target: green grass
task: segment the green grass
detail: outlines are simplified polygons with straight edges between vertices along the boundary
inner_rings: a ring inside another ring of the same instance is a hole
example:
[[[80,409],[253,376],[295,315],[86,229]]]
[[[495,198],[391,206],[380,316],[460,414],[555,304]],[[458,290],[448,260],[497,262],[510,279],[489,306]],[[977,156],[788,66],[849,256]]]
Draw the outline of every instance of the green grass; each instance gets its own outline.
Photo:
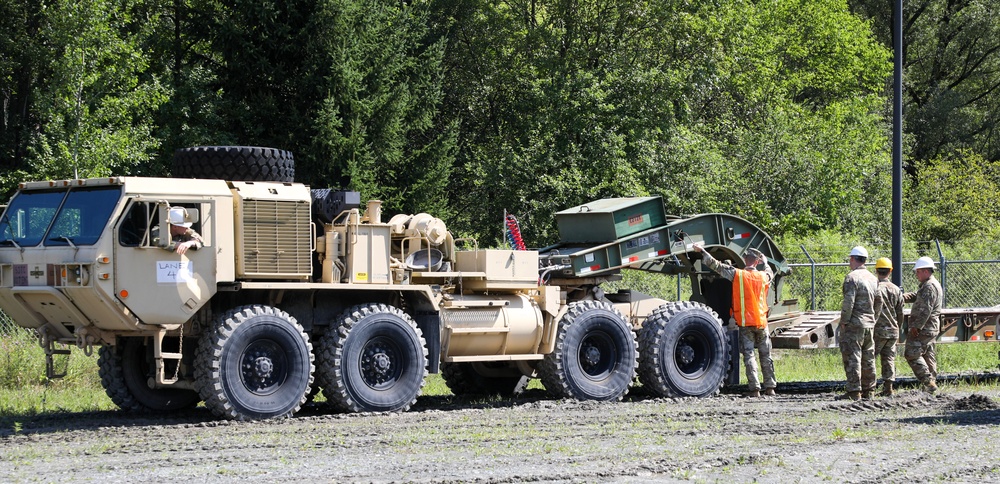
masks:
[[[71,356],[56,359],[68,376],[60,380],[47,381],[45,377],[45,356],[31,332],[19,329],[0,326],[0,417],[28,416],[48,413],[111,410],[116,408],[103,391],[98,374],[97,355],[85,355],[80,349],[72,348]],[[779,382],[837,381],[845,379],[839,349],[807,350],[775,349],[772,353],[774,359],[776,376]],[[1000,344],[992,342],[938,344],[937,351],[940,373],[947,374],[998,371]],[[422,394],[430,396],[447,396],[452,394],[438,373],[427,378]],[[900,350],[896,360],[897,375],[904,377],[913,375]],[[528,389],[543,389],[538,380],[531,380]]]
[[[846,379],[839,349],[831,348],[827,349],[805,350],[777,349],[772,350],[772,356],[775,366],[776,379],[781,382],[837,381]],[[939,373],[946,374],[998,371],[1000,343],[994,342],[966,342],[958,343],[936,344],[936,351]],[[903,346],[897,346],[897,354],[895,362],[896,374],[902,377],[912,377],[913,374],[903,355]],[[876,365],[877,375],[881,376],[881,362],[876,354]],[[745,383],[745,375],[741,375],[741,381]]]
[[[50,381],[46,379],[45,354],[31,331],[0,324],[0,416],[27,415],[67,411],[74,412],[111,409],[116,408],[103,391],[98,373],[97,352],[89,356],[80,349],[73,347],[69,356],[55,356],[55,370],[67,373],[64,378]]]

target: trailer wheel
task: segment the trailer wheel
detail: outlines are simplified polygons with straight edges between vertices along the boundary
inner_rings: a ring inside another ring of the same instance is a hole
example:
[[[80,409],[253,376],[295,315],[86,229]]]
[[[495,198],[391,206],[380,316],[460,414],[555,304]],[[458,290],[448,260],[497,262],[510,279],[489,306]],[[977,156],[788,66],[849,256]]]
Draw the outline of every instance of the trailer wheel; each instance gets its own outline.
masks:
[[[489,362],[477,362],[475,363],[444,363],[440,371],[446,384],[454,395],[486,395],[507,397],[514,394],[522,377],[519,371],[517,375],[509,374],[515,370],[506,366],[494,368]]]
[[[300,409],[310,391],[314,369],[311,343],[298,322],[285,312],[269,306],[249,305],[235,308],[217,318],[214,329],[202,335],[195,363],[196,386],[206,405],[216,416],[237,420],[249,420],[291,416]]]
[[[422,389],[427,371],[427,349],[421,332],[411,317],[399,309],[388,305],[371,303],[355,306],[345,311],[320,339],[318,357],[318,380],[328,400],[341,410],[352,412],[383,412],[404,411],[414,404]]]
[[[112,402],[123,410],[135,412],[155,411],[160,412],[170,412],[189,408],[201,401],[199,396],[195,391],[170,388],[150,388],[148,382],[153,376],[152,347],[145,344],[142,337],[125,338],[117,347],[103,346],[99,349],[99,374],[102,386]]]
[[[726,334],[718,315],[704,304],[693,302],[666,303],[647,317],[639,336],[640,355],[639,362],[639,380],[650,393],[663,397],[702,397],[716,394],[720,389],[727,374],[730,361]]]
[[[543,384],[550,393],[557,397],[609,401],[622,399],[635,376],[637,353],[635,337],[624,317],[609,303],[596,301],[579,301],[571,304],[566,314],[559,322],[555,351],[545,356],[539,365],[539,374]]]
[[[218,179],[236,181],[263,181],[294,182],[294,158],[291,152],[274,148],[239,146],[201,146],[176,150],[173,157],[172,176],[179,178],[193,178]]]

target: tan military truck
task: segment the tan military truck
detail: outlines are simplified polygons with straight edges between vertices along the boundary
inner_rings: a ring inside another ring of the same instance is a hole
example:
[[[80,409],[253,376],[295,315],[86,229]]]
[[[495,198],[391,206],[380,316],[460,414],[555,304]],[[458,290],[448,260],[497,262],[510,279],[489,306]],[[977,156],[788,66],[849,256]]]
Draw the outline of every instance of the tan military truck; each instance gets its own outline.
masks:
[[[554,396],[601,400],[621,400],[638,374],[642,386],[658,396],[705,396],[717,393],[730,367],[731,353],[720,314],[728,314],[729,285],[712,278],[689,250],[699,240],[717,257],[736,261],[749,246],[763,250],[780,276],[789,272],[780,253],[765,233],[736,217],[714,214],[686,218],[666,217],[659,197],[599,200],[557,214],[562,243],[542,250],[479,249],[472,240],[456,240],[441,220],[425,213],[384,216],[378,200],[361,205],[358,193],[320,189],[293,182],[291,153],[266,148],[201,147],[179,150],[175,156],[175,175],[195,178],[111,177],[22,183],[0,218],[0,308],[18,325],[36,330],[47,356],[49,377],[59,377],[52,360],[73,344],[89,352],[98,347],[101,381],[109,397],[124,410],[169,411],[204,403],[215,415],[231,419],[258,419],[292,415],[319,389],[338,408],[349,412],[406,410],[416,401],[428,372],[440,372],[455,394],[486,393],[512,394],[529,378],[538,378]],[[696,302],[669,302],[632,291],[605,294],[600,284],[619,278],[622,269],[690,274]],[[203,248],[174,252],[168,213],[183,207],[184,223],[201,235]],[[771,302],[777,308],[779,290],[772,291]]]

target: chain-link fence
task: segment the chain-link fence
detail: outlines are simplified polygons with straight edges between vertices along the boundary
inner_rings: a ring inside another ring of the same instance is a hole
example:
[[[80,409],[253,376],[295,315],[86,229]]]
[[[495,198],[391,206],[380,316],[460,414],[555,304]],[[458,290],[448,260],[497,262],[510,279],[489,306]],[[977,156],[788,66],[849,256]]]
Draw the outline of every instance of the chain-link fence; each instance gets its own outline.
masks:
[[[1000,260],[995,258],[959,260],[950,260],[946,251],[937,245],[935,252],[925,254],[934,259],[937,265],[934,275],[942,285],[945,308],[991,307],[1000,305]],[[788,256],[793,273],[785,278],[783,298],[788,299],[798,299],[800,308],[818,310],[839,310],[842,299],[842,283],[849,269],[845,256],[837,262],[815,260],[806,250],[802,249],[800,254]],[[919,285],[913,269],[915,257],[911,257],[898,270],[901,276],[902,288],[904,292],[916,291]],[[868,250],[872,255],[867,266],[874,273],[874,260],[881,256],[888,257],[891,250]],[[851,248],[845,247],[839,253],[848,254]]]
[[[7,338],[16,336],[19,337],[24,337],[27,335],[34,337],[34,331],[25,329],[18,326],[4,313],[0,310],[0,338]]]
[[[935,276],[942,285],[944,297],[943,307],[950,308],[992,307],[1000,304],[1000,260],[949,261],[951,260],[938,261]],[[842,299],[841,285],[849,269],[847,263],[815,263],[811,264],[789,264],[793,269],[793,273],[785,278],[784,299],[798,299],[800,308],[818,310],[839,310]],[[902,288],[904,292],[916,291],[919,285],[912,268],[913,262],[905,262],[902,269]]]

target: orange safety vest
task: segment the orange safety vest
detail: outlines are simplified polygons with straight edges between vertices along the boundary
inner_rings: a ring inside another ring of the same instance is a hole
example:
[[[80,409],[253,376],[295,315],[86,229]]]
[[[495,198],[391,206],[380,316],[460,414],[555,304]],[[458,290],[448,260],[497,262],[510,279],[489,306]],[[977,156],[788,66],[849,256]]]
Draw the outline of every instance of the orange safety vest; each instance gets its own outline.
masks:
[[[765,328],[767,321],[767,309],[766,297],[768,289],[766,282],[766,275],[762,272],[757,271],[737,270],[734,279],[732,295],[732,314],[738,326],[758,328]]]

